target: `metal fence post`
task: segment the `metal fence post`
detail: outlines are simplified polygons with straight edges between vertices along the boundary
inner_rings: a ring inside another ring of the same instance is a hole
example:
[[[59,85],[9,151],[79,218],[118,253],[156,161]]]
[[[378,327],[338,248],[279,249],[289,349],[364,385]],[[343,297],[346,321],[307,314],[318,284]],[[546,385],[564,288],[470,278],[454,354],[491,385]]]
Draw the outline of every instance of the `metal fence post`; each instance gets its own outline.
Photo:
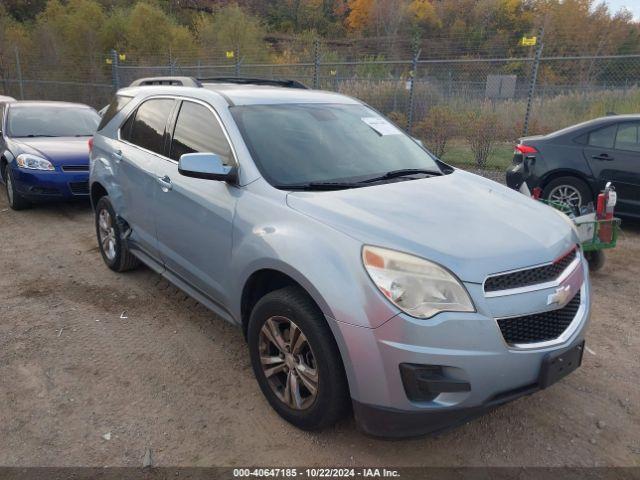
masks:
[[[421,49],[416,49],[414,56],[412,60],[412,64],[409,81],[409,97],[407,117],[407,133],[410,135],[412,131],[414,118],[415,88],[415,82],[417,74],[418,63]]]
[[[318,89],[320,87],[319,83],[320,67],[320,41],[317,37],[314,42],[314,66],[313,85],[314,89]]]
[[[238,77],[240,76],[240,48],[239,43],[236,47],[235,52],[235,76]]]
[[[120,84],[118,66],[119,58],[118,53],[115,49],[111,49],[111,57],[112,63],[111,61],[112,73],[112,83],[114,91],[118,91],[120,87]]]
[[[538,39],[536,45],[536,49],[532,67],[527,103],[522,136],[527,136],[528,132],[532,106],[537,80],[538,71],[543,48],[544,34],[544,24],[539,30]]]
[[[19,85],[20,99],[24,101],[24,90],[22,74],[21,67],[19,51],[19,50],[16,46],[15,50],[16,68],[17,79]]]

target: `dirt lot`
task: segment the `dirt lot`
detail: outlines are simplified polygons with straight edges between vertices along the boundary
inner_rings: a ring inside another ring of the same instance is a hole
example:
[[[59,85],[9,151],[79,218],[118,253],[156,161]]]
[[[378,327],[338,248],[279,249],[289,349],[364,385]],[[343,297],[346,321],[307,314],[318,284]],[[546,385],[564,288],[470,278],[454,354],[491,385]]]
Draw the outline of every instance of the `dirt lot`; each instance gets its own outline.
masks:
[[[107,270],[98,253],[92,225],[92,215],[87,205],[57,205],[20,212],[8,211],[4,195],[0,194],[0,466],[140,466],[147,448],[153,452],[154,464],[175,466],[298,465],[462,466],[473,465],[547,466],[640,465],[640,225],[628,225],[617,249],[609,254],[604,272],[593,277],[594,309],[583,367],[552,388],[508,405],[472,423],[436,437],[397,441],[378,440],[360,434],[349,419],[330,431],[314,434],[300,432],[279,419],[263,398],[252,375],[241,331],[218,319],[145,268],[122,276]]]

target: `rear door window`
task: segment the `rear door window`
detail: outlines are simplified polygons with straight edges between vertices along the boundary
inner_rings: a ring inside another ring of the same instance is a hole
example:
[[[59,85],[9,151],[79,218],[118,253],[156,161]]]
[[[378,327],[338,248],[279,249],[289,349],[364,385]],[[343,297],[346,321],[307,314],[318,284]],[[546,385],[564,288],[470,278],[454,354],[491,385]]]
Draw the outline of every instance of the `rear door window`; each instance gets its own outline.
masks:
[[[617,124],[603,128],[590,132],[589,137],[588,143],[590,146],[613,149],[616,135],[617,128]]]
[[[201,104],[184,100],[177,118],[171,144],[170,159],[178,161],[183,154],[190,153],[214,153],[220,156],[225,165],[234,164],[230,145],[226,138],[219,121],[209,108]]]
[[[121,129],[121,138],[128,141],[133,144],[155,153],[165,155],[165,147],[166,129],[167,121],[174,105],[174,99],[151,99],[140,105],[134,115],[127,120]]]
[[[120,111],[132,100],[132,97],[120,95],[116,95],[116,96],[111,103],[103,115],[100,123],[97,130],[99,131],[103,129],[111,120]]]
[[[615,145],[615,149],[620,150],[625,150],[629,151],[640,152],[640,146],[639,129],[640,123],[624,123],[619,126],[616,137]]]

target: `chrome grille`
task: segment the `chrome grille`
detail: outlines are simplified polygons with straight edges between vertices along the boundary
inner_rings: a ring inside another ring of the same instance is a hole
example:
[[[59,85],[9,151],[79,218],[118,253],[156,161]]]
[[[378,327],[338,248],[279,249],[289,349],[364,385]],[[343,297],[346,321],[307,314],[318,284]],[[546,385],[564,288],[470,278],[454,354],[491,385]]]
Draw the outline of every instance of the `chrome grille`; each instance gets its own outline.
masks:
[[[513,272],[489,276],[484,283],[484,288],[485,292],[493,292],[518,288],[549,282],[558,278],[576,257],[578,249],[574,248],[572,250],[552,263],[545,265]]]

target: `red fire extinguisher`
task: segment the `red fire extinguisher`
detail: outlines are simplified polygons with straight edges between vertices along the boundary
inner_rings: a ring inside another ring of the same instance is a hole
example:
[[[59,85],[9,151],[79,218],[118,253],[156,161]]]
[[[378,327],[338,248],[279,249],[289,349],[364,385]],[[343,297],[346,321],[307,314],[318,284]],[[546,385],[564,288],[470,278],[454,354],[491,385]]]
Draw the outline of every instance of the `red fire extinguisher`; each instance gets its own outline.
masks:
[[[609,243],[613,240],[612,235],[613,231],[611,221],[613,217],[614,208],[617,202],[617,195],[613,186],[609,181],[606,185],[604,190],[598,195],[597,200],[596,216],[598,220],[606,220],[599,224],[598,236],[600,241],[604,243]]]

